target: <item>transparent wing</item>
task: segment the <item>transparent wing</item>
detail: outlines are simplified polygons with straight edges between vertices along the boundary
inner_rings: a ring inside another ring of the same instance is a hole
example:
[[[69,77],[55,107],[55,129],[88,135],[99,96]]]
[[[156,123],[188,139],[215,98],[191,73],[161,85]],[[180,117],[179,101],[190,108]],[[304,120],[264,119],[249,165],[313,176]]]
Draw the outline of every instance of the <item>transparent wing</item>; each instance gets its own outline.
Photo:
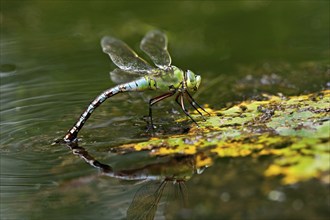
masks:
[[[137,78],[142,76],[140,74],[144,72],[136,73],[138,72],[130,72],[122,70],[118,68],[117,68],[110,72],[110,77],[113,82],[117,84],[120,84],[135,80]]]
[[[113,37],[108,36],[104,36],[101,41],[101,44],[103,51],[109,55],[114,64],[124,71],[138,72],[143,73],[150,73],[153,68],[144,60],[137,55],[127,44],[120,40]]]
[[[160,183],[150,183],[140,188],[136,193],[132,202],[127,211],[127,218],[128,220],[132,219],[137,220],[153,220],[155,216],[160,200],[163,194],[164,189],[167,183],[167,182],[164,181],[159,184]]]
[[[171,64],[171,58],[167,49],[167,39],[166,35],[162,32],[158,30],[154,30],[149,32],[148,32],[142,40],[140,46],[141,50],[143,50],[152,60],[156,66],[163,69],[167,69]]]

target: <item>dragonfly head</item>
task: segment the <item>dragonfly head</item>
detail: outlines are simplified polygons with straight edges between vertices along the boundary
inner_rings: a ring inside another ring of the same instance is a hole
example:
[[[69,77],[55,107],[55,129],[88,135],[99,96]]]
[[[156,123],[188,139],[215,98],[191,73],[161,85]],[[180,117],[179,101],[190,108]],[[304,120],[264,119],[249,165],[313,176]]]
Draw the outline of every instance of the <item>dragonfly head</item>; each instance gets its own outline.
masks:
[[[189,70],[187,70],[185,74],[185,78],[187,89],[190,91],[196,91],[198,88],[201,82],[201,77],[200,75],[196,75],[196,74]]]

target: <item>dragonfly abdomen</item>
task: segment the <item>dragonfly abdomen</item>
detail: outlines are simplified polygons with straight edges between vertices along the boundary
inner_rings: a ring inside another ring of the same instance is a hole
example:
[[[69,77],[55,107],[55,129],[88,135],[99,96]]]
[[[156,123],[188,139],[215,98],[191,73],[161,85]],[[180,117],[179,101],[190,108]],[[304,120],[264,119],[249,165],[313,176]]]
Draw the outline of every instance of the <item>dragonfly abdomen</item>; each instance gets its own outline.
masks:
[[[81,115],[73,127],[69,130],[64,139],[66,141],[70,141],[70,142],[76,139],[77,135],[94,110],[99,106],[107,99],[117,94],[122,92],[137,91],[142,91],[150,89],[154,89],[156,88],[155,81],[146,76],[134,81],[122,84],[109,89],[103,92],[92,101],[86,109]]]
[[[69,141],[71,142],[76,139],[78,133],[84,125],[94,110],[99,106],[107,99],[121,92],[129,91],[130,89],[129,85],[127,85],[131,83],[127,83],[125,84],[119,85],[104,91],[92,101],[86,109],[81,115],[77,121],[71,129],[69,130],[64,139],[65,141]]]
[[[149,89],[153,90],[157,89],[156,85],[155,80],[154,80],[147,76],[143,77],[141,77],[141,78],[134,81],[129,82],[124,84],[122,84],[118,86],[121,91],[121,92],[132,91],[142,91],[149,90]]]

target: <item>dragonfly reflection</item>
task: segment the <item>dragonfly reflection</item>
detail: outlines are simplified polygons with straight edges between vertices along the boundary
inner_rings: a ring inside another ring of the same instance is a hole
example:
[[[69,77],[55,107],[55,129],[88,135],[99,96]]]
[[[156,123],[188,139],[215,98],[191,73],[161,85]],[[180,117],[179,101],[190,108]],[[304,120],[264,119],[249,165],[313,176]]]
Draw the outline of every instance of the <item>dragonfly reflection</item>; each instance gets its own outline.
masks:
[[[137,191],[131,204],[127,212],[127,219],[142,220],[152,220],[155,218],[157,210],[160,206],[160,202],[163,196],[166,196],[165,200],[166,203],[178,199],[182,201],[182,205],[186,207],[187,201],[187,189],[185,184],[185,180],[174,179],[170,178],[165,178],[162,182],[158,182],[152,181],[143,186]],[[168,197],[172,196],[172,198]]]
[[[182,156],[172,156],[160,163],[150,163],[150,159],[147,165],[141,167],[132,169],[124,169],[116,170],[106,164],[100,162],[92,156],[82,147],[78,146],[78,142],[68,143],[68,147],[72,150],[73,154],[77,155],[90,165],[100,170],[102,175],[110,176],[117,179],[130,180],[137,180],[144,184],[136,193],[132,202],[127,211],[127,219],[154,219],[162,201],[169,202],[173,199],[175,200],[179,199],[182,203],[182,207],[186,206],[187,202],[187,189],[185,183],[187,181],[195,174],[200,172],[204,167],[197,167],[196,160],[197,155]],[[200,158],[204,157],[206,156],[202,154]]]

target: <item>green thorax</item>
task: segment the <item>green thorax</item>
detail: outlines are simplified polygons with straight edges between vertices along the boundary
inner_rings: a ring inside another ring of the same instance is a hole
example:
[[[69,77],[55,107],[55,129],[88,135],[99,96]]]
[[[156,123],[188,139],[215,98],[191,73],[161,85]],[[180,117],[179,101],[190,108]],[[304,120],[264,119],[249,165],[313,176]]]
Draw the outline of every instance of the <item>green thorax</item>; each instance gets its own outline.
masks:
[[[153,90],[170,91],[168,90],[178,89],[183,81],[184,81],[184,72],[180,69],[174,66],[170,66],[172,67],[168,69],[170,70],[163,70],[157,69],[157,72],[154,73],[145,77],[149,84],[149,88]]]

